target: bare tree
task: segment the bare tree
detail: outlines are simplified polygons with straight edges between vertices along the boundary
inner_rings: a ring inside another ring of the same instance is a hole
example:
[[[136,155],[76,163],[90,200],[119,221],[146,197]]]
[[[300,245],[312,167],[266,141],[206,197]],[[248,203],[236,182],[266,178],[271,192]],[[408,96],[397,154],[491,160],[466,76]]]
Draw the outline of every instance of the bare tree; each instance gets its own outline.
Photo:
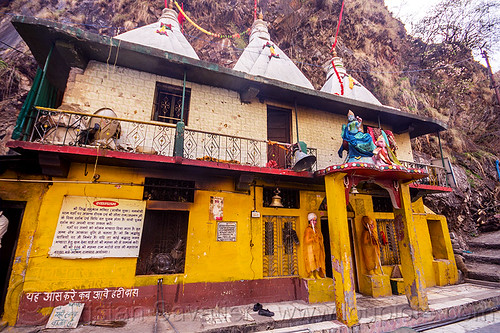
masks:
[[[451,46],[452,50],[465,48],[473,51],[484,50],[491,50],[498,46],[500,39],[500,2],[493,0],[443,0],[432,8],[424,18],[414,25],[414,30],[416,36],[421,38],[426,44],[441,43]]]

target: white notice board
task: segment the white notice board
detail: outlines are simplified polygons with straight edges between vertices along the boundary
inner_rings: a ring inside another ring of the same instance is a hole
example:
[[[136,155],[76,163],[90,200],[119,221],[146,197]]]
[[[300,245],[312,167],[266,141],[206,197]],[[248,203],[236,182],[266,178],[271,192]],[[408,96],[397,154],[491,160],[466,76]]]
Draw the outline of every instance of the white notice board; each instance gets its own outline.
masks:
[[[146,202],[138,200],[86,197],[74,196],[66,196],[63,201],[52,245],[48,255],[52,257],[60,257],[73,259],[82,258],[127,257],[138,257],[143,226]]]

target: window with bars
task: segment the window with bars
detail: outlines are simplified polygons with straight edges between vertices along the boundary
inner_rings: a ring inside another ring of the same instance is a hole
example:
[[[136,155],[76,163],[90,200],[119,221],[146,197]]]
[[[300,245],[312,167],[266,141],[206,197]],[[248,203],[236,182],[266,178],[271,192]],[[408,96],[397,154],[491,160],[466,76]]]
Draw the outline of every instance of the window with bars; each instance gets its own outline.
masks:
[[[391,200],[389,197],[380,197],[372,196],[373,211],[376,212],[391,212],[391,214],[394,210]]]
[[[175,86],[157,82],[156,87],[154,105],[154,109],[153,120],[163,122],[176,124],[181,119],[182,99],[182,87]],[[185,94],[183,122],[187,125],[188,121],[188,116],[190,97],[190,89],[186,87]]]
[[[382,265],[396,265],[401,264],[400,256],[399,253],[398,242],[396,237],[394,219],[376,219],[378,232],[381,256],[381,261]]]
[[[299,190],[293,189],[287,189],[279,188],[279,196],[281,197],[281,201],[283,205],[283,208],[300,208],[300,196]],[[263,207],[269,207],[272,202],[272,197],[276,195],[276,188],[264,187],[263,192]]]
[[[142,234],[141,245],[137,262],[136,271],[136,275],[173,274],[179,274],[184,273],[189,212],[185,211],[146,210],[144,225]]]
[[[143,199],[146,200],[169,201],[182,202],[194,202],[194,193],[195,181],[178,180],[172,179],[150,178],[148,176],[145,180],[144,186]]]
[[[298,275],[297,247],[299,243],[299,239],[295,230],[296,226],[297,217],[277,216],[263,216],[263,273],[264,277],[290,276]]]

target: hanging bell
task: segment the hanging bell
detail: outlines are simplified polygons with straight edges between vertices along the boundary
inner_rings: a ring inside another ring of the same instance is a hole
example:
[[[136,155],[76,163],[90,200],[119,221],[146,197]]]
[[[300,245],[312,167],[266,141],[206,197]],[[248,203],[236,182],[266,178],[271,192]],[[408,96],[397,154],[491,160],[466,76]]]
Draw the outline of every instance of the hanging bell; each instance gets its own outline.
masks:
[[[273,207],[284,207],[281,201],[282,199],[279,195],[280,192],[278,188],[276,188],[275,192],[274,190],[275,195],[272,197],[272,201],[270,205],[268,206]]]
[[[294,165],[292,169],[292,170],[298,172],[309,170],[316,161],[316,157],[312,155],[308,155],[300,151],[296,151],[294,155]]]

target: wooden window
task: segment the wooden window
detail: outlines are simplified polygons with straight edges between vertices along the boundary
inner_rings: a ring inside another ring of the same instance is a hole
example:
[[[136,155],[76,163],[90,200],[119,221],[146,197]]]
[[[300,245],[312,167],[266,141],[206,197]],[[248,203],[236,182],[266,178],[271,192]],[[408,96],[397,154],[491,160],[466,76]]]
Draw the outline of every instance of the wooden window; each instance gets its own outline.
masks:
[[[175,86],[162,83],[157,83],[156,85],[153,120],[163,122],[176,124],[181,119],[182,97],[182,87]],[[190,88],[185,88],[185,96],[183,121],[187,126],[188,119],[190,96]]]
[[[136,275],[173,274],[179,274],[184,273],[185,262],[189,212],[182,211],[146,210],[141,242],[141,246],[136,268]]]
[[[297,245],[298,239],[297,234],[295,230],[296,226],[297,217],[277,216],[263,216],[263,273],[264,277],[286,276],[293,276],[298,275]]]

